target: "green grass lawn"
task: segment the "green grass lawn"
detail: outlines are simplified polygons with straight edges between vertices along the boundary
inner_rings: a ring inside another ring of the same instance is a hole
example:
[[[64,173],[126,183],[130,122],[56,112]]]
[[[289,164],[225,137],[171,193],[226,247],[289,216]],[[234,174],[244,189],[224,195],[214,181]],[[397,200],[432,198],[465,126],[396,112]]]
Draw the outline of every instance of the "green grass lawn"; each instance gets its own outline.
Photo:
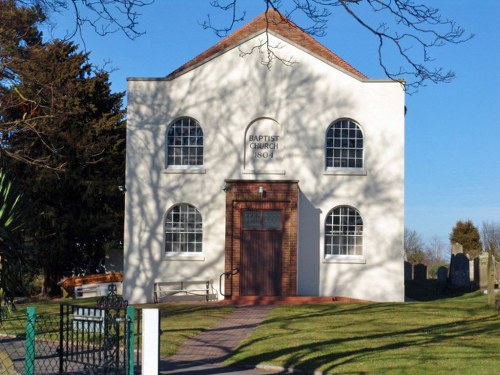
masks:
[[[500,317],[496,311],[486,306],[486,297],[477,291],[446,298],[441,293],[424,302],[402,303],[324,304],[296,306],[275,306],[268,317],[227,361],[228,365],[257,364],[262,363],[304,369],[346,374],[500,374]],[[140,306],[143,307],[159,307],[161,311],[161,357],[172,355],[183,341],[213,325],[227,314],[234,310],[232,306],[184,304]],[[57,301],[36,303],[37,312],[58,312],[59,306]],[[93,304],[96,300],[77,300],[77,304]],[[17,314],[22,314],[25,307],[19,306]]]
[[[476,292],[457,297],[426,302],[402,303],[329,304],[322,305],[276,306],[265,321],[226,363],[234,365],[264,363],[302,369],[312,369],[345,374],[363,374],[367,373],[388,374],[500,374],[500,318],[496,311],[486,306],[486,297]]]
[[[88,298],[75,300],[70,299],[44,300],[35,301],[16,305],[6,316],[3,316],[0,322],[0,334],[15,335],[21,335],[25,333],[26,327],[26,311],[28,307],[35,307],[36,314],[41,319],[48,319],[50,315],[50,320],[54,321],[58,321],[57,317],[60,312],[60,302],[76,305],[91,306],[95,306],[98,298]],[[58,328],[54,324],[50,324],[52,329],[58,332]]]
[[[226,315],[234,311],[235,307],[215,304],[154,304],[150,305],[140,305],[139,308],[160,308],[161,319],[160,353],[161,357],[166,357],[175,353],[177,349],[184,341],[214,325]],[[59,307],[61,303],[85,306],[95,306],[98,298],[88,298],[86,299],[76,299],[46,300],[17,305],[15,310],[11,312],[9,318],[4,318],[0,325],[0,334],[17,335],[21,335],[25,333],[26,325],[26,310],[28,306],[34,306],[38,317],[40,318],[49,315],[56,317],[55,321],[58,321]],[[58,334],[58,327],[52,324],[51,326]]]
[[[211,305],[183,305],[171,304],[162,306],[160,312],[161,329],[162,333],[160,337],[160,356],[164,358],[175,353],[178,347],[189,338],[201,332],[214,325],[221,319],[228,314],[232,312],[235,308],[231,306]]]

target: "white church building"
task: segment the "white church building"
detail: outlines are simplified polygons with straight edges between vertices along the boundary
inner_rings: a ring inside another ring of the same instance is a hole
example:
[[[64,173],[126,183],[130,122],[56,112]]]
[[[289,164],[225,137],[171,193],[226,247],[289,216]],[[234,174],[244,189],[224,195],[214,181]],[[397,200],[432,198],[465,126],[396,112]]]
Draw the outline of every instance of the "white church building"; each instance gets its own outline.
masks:
[[[274,10],[258,17],[164,78],[128,78],[128,106],[123,296],[132,303],[153,302],[155,283],[207,280],[211,291],[219,299],[235,299],[242,296],[331,296],[377,301],[404,301],[404,295],[404,90],[401,83],[385,79],[369,79]],[[275,60],[270,69],[262,64],[266,56],[266,42],[281,59],[294,61],[290,66]]]

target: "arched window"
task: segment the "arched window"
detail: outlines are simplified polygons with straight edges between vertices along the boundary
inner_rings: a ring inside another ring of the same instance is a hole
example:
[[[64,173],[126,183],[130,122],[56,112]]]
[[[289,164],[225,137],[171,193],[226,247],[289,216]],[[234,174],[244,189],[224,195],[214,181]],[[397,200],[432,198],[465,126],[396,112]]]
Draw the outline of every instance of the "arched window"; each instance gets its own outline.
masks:
[[[200,213],[194,206],[187,204],[178,204],[171,208],[167,213],[165,217],[165,251],[170,254],[177,253],[202,253],[202,218]]]
[[[203,165],[203,132],[201,127],[197,121],[189,117],[184,117],[178,119],[168,127],[166,137],[167,157],[166,166],[199,166]]]
[[[326,147],[325,154],[326,158],[325,162],[326,168],[355,168],[359,169],[363,168],[363,134],[358,124],[352,120],[348,119],[342,119],[331,124],[326,133]]]
[[[326,217],[325,226],[325,256],[363,256],[363,222],[358,210],[349,206],[339,206],[330,211]]]

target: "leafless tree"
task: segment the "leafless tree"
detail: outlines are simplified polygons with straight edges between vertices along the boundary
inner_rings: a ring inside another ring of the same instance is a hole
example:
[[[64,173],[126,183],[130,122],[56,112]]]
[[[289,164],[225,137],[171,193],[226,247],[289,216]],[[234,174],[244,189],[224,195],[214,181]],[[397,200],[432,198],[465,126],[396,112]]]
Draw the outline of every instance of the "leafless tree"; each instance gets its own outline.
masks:
[[[405,256],[408,262],[415,264],[424,263],[427,259],[427,254],[425,250],[425,246],[424,242],[421,237],[416,231],[411,229],[405,228],[404,235],[404,244]]]
[[[378,45],[378,62],[387,78],[400,81],[404,79],[407,92],[412,93],[428,83],[449,83],[455,76],[454,72],[435,65],[431,52],[435,48],[447,45],[463,43],[474,35],[468,33],[453,20],[444,17],[438,9],[417,0],[262,0],[264,10],[278,10],[290,22],[297,20],[297,25],[312,36],[321,37],[325,35],[328,21],[335,12],[345,11],[359,28],[370,33]],[[220,37],[225,36],[244,20],[246,13],[240,0],[212,0],[210,5],[230,14],[230,21],[223,26],[215,25],[209,15],[203,24],[205,28],[213,30]],[[269,56],[279,59],[279,53],[274,51],[275,47],[263,42]],[[398,63],[391,62],[393,56],[399,56]]]
[[[400,81],[405,80],[406,91],[411,93],[430,82],[437,83],[449,82],[456,76],[453,72],[435,64],[431,53],[435,48],[447,45],[463,43],[472,37],[454,21],[444,17],[438,9],[426,4],[421,0],[261,0],[263,10],[275,10],[283,14],[287,22],[294,22],[305,31],[315,37],[325,36],[328,21],[335,12],[345,12],[361,30],[369,31],[378,47],[378,61],[385,75],[391,79]],[[75,19],[74,28],[69,38],[81,32],[84,25],[88,24],[100,35],[121,31],[131,39],[143,34],[138,28],[141,8],[154,2],[154,0],[16,0],[19,4],[40,6],[47,15],[53,12],[71,11]],[[214,31],[220,37],[226,36],[245,19],[244,3],[240,0],[209,0],[212,6],[229,14],[229,21],[222,26],[215,25],[209,14],[203,26]],[[267,55],[264,63],[270,66],[275,59],[289,65],[293,62],[289,59],[280,57],[279,46],[271,45],[266,39],[259,48]],[[400,56],[397,63],[392,62],[394,56]]]
[[[434,260],[439,261],[441,261],[450,260],[445,258],[449,258],[449,254],[445,254],[445,245],[441,239],[437,236],[433,236],[428,243],[427,247],[427,251],[430,257],[431,256]]]

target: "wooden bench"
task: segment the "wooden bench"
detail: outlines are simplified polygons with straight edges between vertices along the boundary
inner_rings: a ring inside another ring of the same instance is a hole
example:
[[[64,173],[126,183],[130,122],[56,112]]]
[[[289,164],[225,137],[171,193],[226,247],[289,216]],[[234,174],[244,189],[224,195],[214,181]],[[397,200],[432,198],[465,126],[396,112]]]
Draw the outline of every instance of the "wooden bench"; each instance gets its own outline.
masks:
[[[215,293],[211,293],[211,284],[210,280],[191,280],[187,281],[155,281],[154,286],[154,302],[157,303],[169,297],[191,297],[195,297],[198,299],[201,297],[207,301],[217,297]]]

